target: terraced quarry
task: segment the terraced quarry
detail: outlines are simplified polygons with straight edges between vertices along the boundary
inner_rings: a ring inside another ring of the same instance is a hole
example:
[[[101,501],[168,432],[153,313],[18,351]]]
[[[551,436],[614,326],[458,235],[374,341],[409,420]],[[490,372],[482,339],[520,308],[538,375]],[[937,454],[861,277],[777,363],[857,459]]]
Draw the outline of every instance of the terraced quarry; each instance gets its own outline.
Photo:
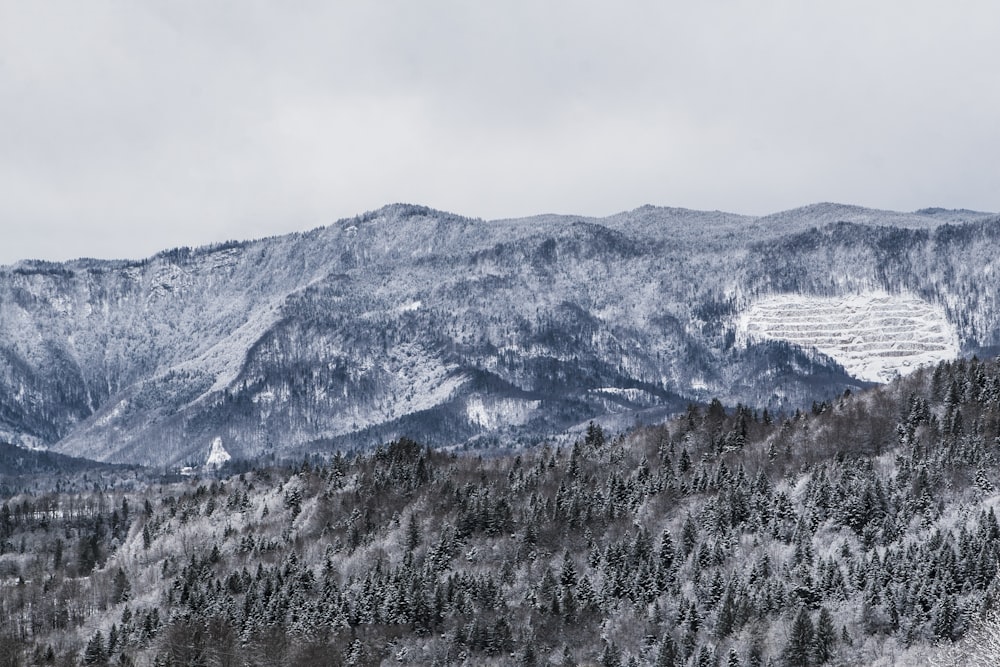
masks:
[[[852,375],[866,381],[885,382],[897,374],[904,375],[921,365],[956,357],[959,353],[958,337],[954,328],[946,319],[943,309],[913,296],[902,294],[869,293],[835,298],[785,294],[772,295],[756,302],[740,316],[737,324],[738,338],[743,343],[751,339],[781,340],[808,349],[812,348],[836,360]]]

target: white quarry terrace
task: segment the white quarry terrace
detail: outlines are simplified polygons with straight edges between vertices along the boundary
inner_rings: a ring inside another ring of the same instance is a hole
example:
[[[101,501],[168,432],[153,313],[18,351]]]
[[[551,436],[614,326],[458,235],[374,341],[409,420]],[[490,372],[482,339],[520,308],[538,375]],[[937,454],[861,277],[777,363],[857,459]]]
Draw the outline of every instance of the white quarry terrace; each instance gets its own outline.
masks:
[[[758,300],[740,315],[737,324],[737,340],[744,345],[750,340],[780,340],[808,349],[814,349],[836,360],[853,376],[866,381],[885,382],[897,374],[904,375],[921,365],[934,363],[959,356],[958,332],[947,320],[943,309],[912,295],[872,292],[839,297],[822,297],[793,294],[776,294]]]

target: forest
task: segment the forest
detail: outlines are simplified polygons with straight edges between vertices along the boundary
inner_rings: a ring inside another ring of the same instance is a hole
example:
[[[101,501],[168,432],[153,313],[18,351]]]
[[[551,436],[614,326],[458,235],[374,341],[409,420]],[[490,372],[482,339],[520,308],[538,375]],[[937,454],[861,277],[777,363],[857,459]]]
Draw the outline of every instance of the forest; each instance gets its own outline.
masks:
[[[264,465],[234,462],[220,470],[184,478],[128,469],[20,470],[3,478],[0,512],[0,665],[575,665],[685,667],[986,664],[1000,596],[1000,526],[995,508],[1000,501],[1000,363],[972,358],[925,368],[885,386],[852,393],[786,415],[711,401],[664,423],[613,434],[593,423],[575,439],[507,452],[436,450],[404,437],[369,452],[342,452]]]

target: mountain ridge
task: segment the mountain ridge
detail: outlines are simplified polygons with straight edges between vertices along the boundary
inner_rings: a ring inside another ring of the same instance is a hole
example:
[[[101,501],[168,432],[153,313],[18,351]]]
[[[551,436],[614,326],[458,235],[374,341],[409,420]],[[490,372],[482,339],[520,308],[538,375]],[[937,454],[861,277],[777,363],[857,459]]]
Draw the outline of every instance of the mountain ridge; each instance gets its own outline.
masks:
[[[41,258],[25,258],[0,266],[0,271],[27,271],[55,269],[69,265],[83,269],[95,268],[99,265],[126,266],[143,264],[161,257],[179,253],[209,253],[281,239],[311,235],[338,225],[351,223],[358,224],[379,220],[389,214],[402,211],[405,217],[416,215],[434,215],[474,223],[532,223],[559,220],[571,222],[578,221],[613,221],[642,212],[668,213],[676,217],[688,216],[701,217],[710,215],[736,219],[744,222],[775,221],[791,219],[799,221],[808,220],[811,225],[864,220],[864,224],[885,226],[885,217],[878,219],[876,215],[888,216],[895,220],[912,220],[916,224],[939,226],[943,224],[957,224],[999,217],[1000,213],[938,207],[929,207],[909,212],[904,212],[831,202],[819,202],[763,215],[741,214],[717,209],[707,210],[647,204],[628,210],[603,216],[563,213],[549,213],[520,217],[504,217],[487,219],[468,216],[423,205],[395,202],[365,212],[304,230],[244,239],[229,239],[197,246],[181,246],[164,249],[144,258],[107,258],[81,257],[60,261]]]
[[[552,216],[486,221],[404,204],[394,204],[306,232],[164,251],[144,260],[23,261],[0,269],[0,438],[103,460],[162,464],[192,462],[218,436],[235,456],[251,458],[291,448],[355,447],[413,434],[440,446],[486,439],[498,443],[544,437],[591,419],[680,407],[709,397],[780,409],[865,385],[847,375],[837,361],[811,350],[760,339],[735,348],[736,316],[762,295],[787,292],[907,292],[944,308],[965,353],[1000,343],[997,302],[977,283],[984,271],[1000,270],[986,252],[997,243],[996,216],[965,213],[902,214],[824,204],[762,217],[646,206],[603,218]],[[879,220],[917,227],[876,225]]]

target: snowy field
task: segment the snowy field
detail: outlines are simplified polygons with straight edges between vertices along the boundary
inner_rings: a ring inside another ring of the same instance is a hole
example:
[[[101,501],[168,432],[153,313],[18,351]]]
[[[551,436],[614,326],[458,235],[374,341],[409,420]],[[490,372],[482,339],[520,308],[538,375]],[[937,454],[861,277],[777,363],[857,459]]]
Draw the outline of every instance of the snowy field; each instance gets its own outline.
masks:
[[[754,303],[739,318],[737,324],[738,339],[744,344],[749,340],[782,340],[807,349],[813,348],[837,361],[853,376],[867,381],[885,382],[897,374],[904,375],[919,366],[953,358],[960,354],[956,330],[947,320],[943,309],[911,295],[879,293],[868,293],[834,298],[787,294],[769,296]]]

